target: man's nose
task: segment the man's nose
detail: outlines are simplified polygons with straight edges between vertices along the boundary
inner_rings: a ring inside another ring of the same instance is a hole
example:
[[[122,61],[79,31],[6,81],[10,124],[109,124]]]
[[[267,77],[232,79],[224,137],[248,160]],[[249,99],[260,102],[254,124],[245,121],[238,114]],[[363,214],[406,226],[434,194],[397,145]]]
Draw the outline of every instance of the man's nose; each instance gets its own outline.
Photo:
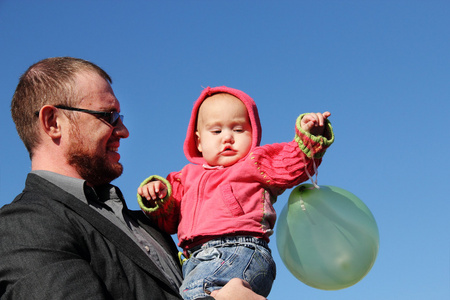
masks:
[[[114,135],[121,138],[126,138],[129,136],[129,132],[127,128],[124,124],[122,120],[119,120],[117,124],[114,129]]]

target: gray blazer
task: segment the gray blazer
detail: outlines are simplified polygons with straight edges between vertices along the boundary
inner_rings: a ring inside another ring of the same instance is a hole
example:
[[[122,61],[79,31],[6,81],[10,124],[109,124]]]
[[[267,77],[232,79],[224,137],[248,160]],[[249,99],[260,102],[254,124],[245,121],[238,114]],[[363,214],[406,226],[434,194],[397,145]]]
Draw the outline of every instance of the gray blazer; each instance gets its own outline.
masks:
[[[74,299],[78,300],[95,299],[181,299],[178,292],[168,283],[166,278],[156,266],[136,244],[123,232],[98,213],[73,196],[37,175],[29,174],[24,191],[9,205],[5,205],[0,211],[0,299]],[[131,216],[159,242],[173,259],[177,261],[177,250],[170,236],[161,232],[149,224],[147,218],[139,211],[130,211]]]

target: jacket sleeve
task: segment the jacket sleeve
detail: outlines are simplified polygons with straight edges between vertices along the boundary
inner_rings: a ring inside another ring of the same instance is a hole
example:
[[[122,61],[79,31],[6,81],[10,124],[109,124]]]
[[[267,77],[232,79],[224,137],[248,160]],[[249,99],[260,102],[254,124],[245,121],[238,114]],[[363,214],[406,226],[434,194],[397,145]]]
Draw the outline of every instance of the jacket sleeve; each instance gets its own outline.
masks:
[[[160,229],[169,234],[173,234],[177,233],[180,214],[182,188],[180,176],[180,172],[174,172],[169,174],[167,179],[157,175],[153,175],[144,180],[140,185],[140,187],[151,181],[156,180],[162,181],[166,186],[168,190],[166,197],[163,198],[156,201],[156,206],[152,207],[146,199],[141,197],[138,193],[137,197],[139,205],[141,209],[150,220],[157,225]]]
[[[334,141],[334,133],[332,128],[331,123],[327,118],[325,121],[325,126],[323,135],[317,136],[312,135],[301,128],[301,119],[307,114],[301,114],[297,119],[295,128],[296,130],[295,140],[302,151],[308,158],[322,158],[324,155],[327,149]]]
[[[94,271],[86,258],[88,251],[84,244],[83,239],[74,234],[74,229],[67,225],[66,221],[62,219],[47,207],[36,203],[27,203],[27,205],[8,205],[1,210],[0,218],[0,299],[111,299],[111,295],[106,289],[99,277]]]
[[[334,141],[334,134],[331,124],[327,119],[323,136],[314,136],[302,130],[300,125],[301,119],[305,114],[302,114],[297,118],[295,132],[295,137],[293,141],[287,143],[271,144],[258,147],[250,154],[248,160],[252,166],[253,172],[255,172],[256,180],[273,189],[274,194],[278,195],[282,193],[285,189],[293,187],[308,179],[307,170],[310,175],[314,174],[314,163],[318,167],[326,150]]]

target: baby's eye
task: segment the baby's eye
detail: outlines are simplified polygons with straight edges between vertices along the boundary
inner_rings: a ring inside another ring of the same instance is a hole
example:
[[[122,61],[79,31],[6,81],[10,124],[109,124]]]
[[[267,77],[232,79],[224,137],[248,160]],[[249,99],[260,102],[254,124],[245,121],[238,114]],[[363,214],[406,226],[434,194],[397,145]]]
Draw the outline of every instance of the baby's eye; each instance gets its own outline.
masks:
[[[219,129],[214,129],[216,130],[211,130],[211,133],[214,134],[220,134],[221,132],[221,130]]]
[[[233,129],[235,132],[240,133],[244,132],[244,129],[240,127],[237,127]]]

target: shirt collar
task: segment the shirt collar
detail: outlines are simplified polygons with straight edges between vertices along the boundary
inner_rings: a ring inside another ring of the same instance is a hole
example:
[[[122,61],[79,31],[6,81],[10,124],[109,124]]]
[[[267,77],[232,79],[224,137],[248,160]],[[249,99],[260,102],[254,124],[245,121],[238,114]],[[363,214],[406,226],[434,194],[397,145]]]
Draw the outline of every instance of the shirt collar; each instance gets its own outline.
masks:
[[[35,174],[49,181],[65,191],[71,194],[82,201],[87,204],[88,202],[86,195],[86,188],[88,188],[85,180],[66,176],[56,173],[50,171],[42,170],[35,170],[30,173]]]

